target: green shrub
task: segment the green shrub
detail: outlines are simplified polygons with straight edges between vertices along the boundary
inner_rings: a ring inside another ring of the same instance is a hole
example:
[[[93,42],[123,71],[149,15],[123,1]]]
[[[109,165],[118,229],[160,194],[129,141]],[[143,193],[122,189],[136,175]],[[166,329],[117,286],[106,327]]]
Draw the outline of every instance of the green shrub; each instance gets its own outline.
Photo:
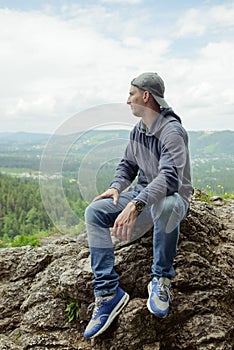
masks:
[[[37,236],[35,235],[28,236],[26,235],[19,235],[15,236],[11,244],[12,247],[19,247],[29,245],[33,247],[38,247],[40,244],[40,242]]]
[[[67,297],[67,305],[65,311],[65,318],[70,322],[74,321],[78,319],[79,315],[80,304],[78,300],[74,299],[69,297],[68,299]]]

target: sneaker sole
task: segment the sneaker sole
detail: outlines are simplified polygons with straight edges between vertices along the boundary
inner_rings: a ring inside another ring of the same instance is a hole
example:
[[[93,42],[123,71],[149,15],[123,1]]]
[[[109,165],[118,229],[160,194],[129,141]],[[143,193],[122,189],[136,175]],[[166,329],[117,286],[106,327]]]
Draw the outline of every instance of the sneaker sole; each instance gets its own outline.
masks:
[[[128,303],[129,299],[129,295],[125,292],[125,293],[119,302],[112,311],[109,316],[106,322],[100,330],[92,336],[89,338],[92,339],[96,337],[102,333],[108,328],[115,318],[121,311],[126,305]]]
[[[157,314],[154,312],[153,311],[151,308],[150,303],[150,295],[152,291],[151,284],[148,284],[148,291],[149,297],[147,301],[147,307],[150,312],[157,317],[162,318],[166,318],[168,314],[164,315],[161,315],[163,316]]]

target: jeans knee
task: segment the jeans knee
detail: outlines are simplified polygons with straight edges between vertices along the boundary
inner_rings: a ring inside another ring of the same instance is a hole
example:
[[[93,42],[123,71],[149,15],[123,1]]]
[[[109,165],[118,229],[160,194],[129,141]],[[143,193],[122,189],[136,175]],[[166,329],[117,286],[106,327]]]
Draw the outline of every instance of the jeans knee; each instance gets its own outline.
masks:
[[[173,195],[165,198],[157,205],[157,208],[154,208],[154,219],[161,228],[162,229],[167,233],[169,233],[173,231],[178,229],[179,225],[185,214],[185,210],[187,210],[187,206],[183,205],[182,200],[177,193]]]
[[[88,224],[92,224],[94,219],[94,210],[91,205],[88,205],[88,206],[85,211],[84,215],[85,219],[85,222]]]
[[[93,226],[105,228],[110,226],[108,212],[107,214],[100,205],[94,202],[95,203],[92,203],[86,208],[84,216],[85,218],[86,225],[93,225]]]
[[[167,198],[166,196],[165,202],[163,206],[161,215],[165,217],[169,217],[172,213],[176,205],[176,201],[177,201],[176,197],[172,196],[168,196]]]
[[[173,195],[171,196],[166,197],[160,201],[157,205],[153,205],[151,209],[152,216],[158,219],[163,217],[166,218],[170,216],[174,209],[176,204],[177,199],[176,196]]]

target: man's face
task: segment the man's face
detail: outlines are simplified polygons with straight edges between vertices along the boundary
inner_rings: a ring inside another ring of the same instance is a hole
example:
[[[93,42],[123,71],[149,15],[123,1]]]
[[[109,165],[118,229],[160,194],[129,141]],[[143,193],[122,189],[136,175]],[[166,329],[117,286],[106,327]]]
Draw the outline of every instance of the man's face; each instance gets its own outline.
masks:
[[[140,117],[143,115],[143,111],[145,108],[145,104],[143,98],[144,91],[132,85],[131,85],[129,93],[129,98],[128,96],[127,104],[129,104],[131,108],[133,115]]]

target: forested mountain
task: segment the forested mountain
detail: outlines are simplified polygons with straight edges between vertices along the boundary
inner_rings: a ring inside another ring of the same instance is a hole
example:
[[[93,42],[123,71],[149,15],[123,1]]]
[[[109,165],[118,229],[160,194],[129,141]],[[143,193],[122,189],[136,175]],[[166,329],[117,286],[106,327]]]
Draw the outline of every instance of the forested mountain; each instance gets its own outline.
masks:
[[[39,183],[37,179],[11,176],[3,174],[0,174],[0,247],[7,246],[9,242],[13,242],[13,245],[23,245],[28,243],[37,245],[39,236],[47,235],[56,230],[44,207],[41,195]],[[67,201],[78,218],[84,216],[84,211],[87,204],[82,198],[76,183],[64,179],[63,184],[63,188]],[[54,204],[54,210],[63,215],[62,220],[68,225],[73,225],[72,218],[64,216],[67,215],[63,211],[63,205],[55,187],[55,191],[50,192],[51,200]],[[77,234],[82,227],[76,226]]]
[[[224,190],[232,193],[234,189],[233,179],[234,175],[234,131],[227,130],[214,132],[192,131],[189,132],[189,143],[193,173],[193,181],[195,186],[203,188],[210,185],[213,190],[219,185],[223,186]],[[129,135],[129,130],[92,130],[88,132],[71,135],[65,138],[62,136],[56,136],[57,145],[53,157],[59,157],[60,145],[64,146],[65,142],[69,146],[63,163],[63,173],[76,174],[84,158],[90,167],[94,166],[94,162],[107,163],[112,156],[114,158],[112,164],[106,164],[106,169],[105,177],[109,171],[108,180],[113,173],[113,170],[110,174],[109,169],[114,166],[117,161],[115,158],[116,154],[120,157],[127,142]],[[11,134],[2,133],[0,136],[0,172],[11,172],[20,173],[24,172],[31,174],[39,171],[41,158],[47,143],[51,136],[46,134],[10,133]]]
[[[43,144],[48,140],[50,136],[49,134],[39,133],[34,133],[20,132],[10,133],[4,132],[6,133],[0,133],[0,145],[8,144],[15,145],[19,144],[24,145],[28,144],[43,143]]]
[[[0,174],[0,225],[0,230],[1,234],[6,234],[12,239],[19,231],[27,235],[39,230],[48,229],[50,224],[50,221],[44,210],[41,199],[39,187],[35,181],[28,179],[7,176]]]
[[[39,177],[47,176],[48,174],[39,173],[42,154],[45,152],[47,143],[51,136],[47,134],[13,133],[0,133],[0,247],[4,247],[10,244],[17,245],[32,244],[36,245],[38,241],[38,233],[47,234],[55,229],[51,220],[47,214],[42,201],[39,183]],[[62,187],[65,197],[75,214],[79,217],[83,217],[84,211],[88,201],[93,197],[93,189],[101,192],[107,187],[112,179],[116,164],[127,142],[130,132],[126,130],[93,130],[83,134],[71,135],[66,138],[57,135],[55,151],[51,158],[50,163],[60,160],[62,165],[61,173],[52,174],[47,180],[52,182],[57,178],[62,178]],[[211,132],[189,131],[193,183],[195,187],[221,195],[227,193],[234,193],[234,131],[228,131]],[[51,200],[54,204],[52,209],[59,213],[63,212],[62,204],[55,187],[54,192],[52,185]],[[69,224],[74,218],[65,215],[60,219]],[[60,147],[70,143],[65,156],[61,152]],[[77,177],[80,170],[82,174],[81,179]]]
[[[234,152],[234,131],[230,130],[223,131],[188,131],[190,142],[190,148],[192,156],[198,157],[209,156],[213,156],[220,157],[224,155],[228,155],[233,156]],[[46,134],[29,133],[21,132],[15,133],[0,133],[0,153],[7,151],[17,151],[28,150],[35,151],[45,146],[45,145],[52,135]],[[93,130],[88,133],[88,137],[95,143],[97,144],[106,140],[107,139],[116,139],[120,138],[127,139],[130,131],[124,130]],[[82,133],[77,133],[77,137],[78,139]]]
[[[195,157],[213,156],[213,157],[234,156],[234,131],[227,130],[225,131],[210,132],[198,131],[190,131],[189,133],[191,154],[192,158]]]

